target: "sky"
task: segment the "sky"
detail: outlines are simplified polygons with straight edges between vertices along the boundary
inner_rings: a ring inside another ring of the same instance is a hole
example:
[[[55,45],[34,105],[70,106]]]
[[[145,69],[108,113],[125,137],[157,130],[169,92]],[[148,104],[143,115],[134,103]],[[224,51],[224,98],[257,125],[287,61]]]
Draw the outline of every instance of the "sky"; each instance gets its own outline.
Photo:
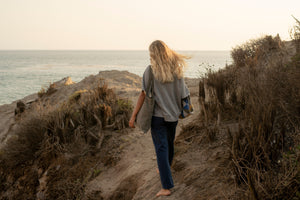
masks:
[[[300,20],[300,0],[197,0],[0,0],[0,50],[147,50],[151,42],[157,39],[163,40],[170,48],[177,50],[229,50],[249,40],[268,35],[274,36],[278,33],[283,40],[290,40],[289,31],[295,23],[292,15]]]

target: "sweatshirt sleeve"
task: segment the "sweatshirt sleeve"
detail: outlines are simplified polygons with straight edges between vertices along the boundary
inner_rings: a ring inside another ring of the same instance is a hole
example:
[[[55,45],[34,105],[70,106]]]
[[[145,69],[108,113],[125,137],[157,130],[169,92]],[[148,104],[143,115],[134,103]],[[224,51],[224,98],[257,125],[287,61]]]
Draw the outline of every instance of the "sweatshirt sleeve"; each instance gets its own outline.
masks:
[[[150,73],[149,75],[150,71],[150,66],[148,66],[145,70],[143,75],[142,82],[142,91],[145,91],[146,92],[147,87],[149,83],[149,77]]]
[[[182,99],[183,99],[190,95],[189,89],[188,88],[185,83],[183,77],[182,79],[182,90],[181,95],[182,93],[181,98]]]

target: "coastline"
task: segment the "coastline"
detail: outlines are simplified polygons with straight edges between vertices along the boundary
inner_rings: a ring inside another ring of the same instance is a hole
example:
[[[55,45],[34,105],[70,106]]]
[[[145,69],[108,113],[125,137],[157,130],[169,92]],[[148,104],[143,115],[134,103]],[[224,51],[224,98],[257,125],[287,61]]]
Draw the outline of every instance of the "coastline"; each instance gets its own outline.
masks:
[[[58,81],[64,77],[70,76],[74,82],[79,82],[87,76],[92,74],[96,75],[99,71],[116,70],[127,71],[142,76],[145,69],[149,64],[149,53],[146,51],[20,51],[14,51],[6,52],[0,51],[0,104],[8,104],[17,99],[22,99],[23,97],[39,91],[43,87],[48,87],[50,83]],[[230,55],[229,51],[182,51],[193,58],[187,60],[188,67],[185,74],[186,77],[197,78],[205,71],[205,67],[209,65],[221,68],[225,66],[227,60],[230,64]]]
[[[65,82],[68,77],[63,78],[60,80],[53,83],[57,86],[57,91],[50,96],[43,100],[44,101],[50,104],[60,104],[67,100],[73,93],[80,90],[91,89],[95,88],[101,83],[105,82],[109,88],[112,88],[117,95],[123,98],[128,99],[135,105],[141,86],[141,77],[127,71],[109,70],[107,71],[101,71],[95,75],[89,75],[79,82],[74,84],[66,85]],[[39,100],[38,92],[31,94],[26,96],[20,99],[12,101],[11,103],[0,105],[0,147],[9,137],[9,132],[14,129],[15,119],[15,112],[16,106],[18,101],[22,101],[28,108],[31,104]],[[185,78],[186,83],[190,89],[191,95],[196,96],[198,95],[198,78]]]

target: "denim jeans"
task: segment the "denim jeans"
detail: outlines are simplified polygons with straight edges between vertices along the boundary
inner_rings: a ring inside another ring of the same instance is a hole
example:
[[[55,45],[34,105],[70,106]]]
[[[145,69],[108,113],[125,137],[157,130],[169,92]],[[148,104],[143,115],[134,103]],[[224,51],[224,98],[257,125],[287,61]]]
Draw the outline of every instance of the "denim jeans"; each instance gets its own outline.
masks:
[[[174,154],[174,142],[176,130],[176,128],[178,121],[174,122],[167,122],[163,119],[165,118],[157,117],[153,116],[152,119],[151,128],[151,132],[152,138],[155,148],[157,158],[157,162],[160,174],[161,183],[163,188],[165,189],[169,189],[173,187],[174,187],[170,166],[171,166]]]

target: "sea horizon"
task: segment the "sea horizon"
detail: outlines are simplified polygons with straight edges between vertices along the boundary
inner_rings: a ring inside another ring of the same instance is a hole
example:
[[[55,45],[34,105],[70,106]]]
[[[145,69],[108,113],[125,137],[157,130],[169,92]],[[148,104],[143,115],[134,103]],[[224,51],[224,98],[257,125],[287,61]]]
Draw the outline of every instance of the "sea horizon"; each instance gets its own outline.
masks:
[[[43,87],[47,87],[51,83],[60,80],[65,77],[69,76],[73,81],[78,82],[90,75],[99,73],[99,71],[112,70],[128,71],[135,74],[142,76],[144,70],[150,63],[150,59],[148,50],[0,50],[0,105],[10,103],[16,100],[37,92]],[[212,50],[203,51],[189,50],[176,51],[191,57],[187,62],[188,67],[184,76],[191,78],[197,78],[203,76],[207,67],[213,70],[217,70],[231,63],[230,51]]]
[[[0,49],[0,51],[148,51],[148,49]],[[176,51],[232,51],[230,50],[185,50],[173,49]]]

